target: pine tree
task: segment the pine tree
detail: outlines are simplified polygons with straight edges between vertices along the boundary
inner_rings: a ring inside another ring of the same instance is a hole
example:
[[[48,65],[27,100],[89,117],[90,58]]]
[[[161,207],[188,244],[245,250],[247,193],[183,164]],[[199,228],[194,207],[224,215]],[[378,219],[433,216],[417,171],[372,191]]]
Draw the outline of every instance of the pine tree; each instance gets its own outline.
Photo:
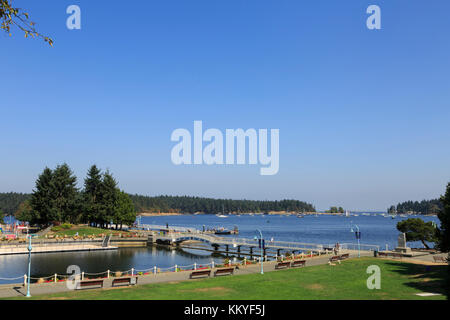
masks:
[[[52,198],[53,186],[52,178],[53,176],[52,170],[46,167],[36,180],[35,189],[32,194],[30,204],[34,213],[34,222],[41,224],[47,224],[51,221],[55,221],[58,220],[57,212],[54,210]]]
[[[57,166],[53,173],[54,207],[58,214],[58,221],[75,223],[77,222],[78,212],[76,203],[78,191],[76,187],[76,179],[68,165],[64,163],[64,164]]]
[[[123,191],[117,190],[117,200],[115,214],[113,221],[116,225],[116,230],[119,224],[122,231],[122,224],[131,225],[135,222],[136,218],[136,213],[134,205],[130,197]]]
[[[438,245],[439,249],[443,252],[450,252],[450,183],[448,183],[447,186],[445,195],[441,197],[441,201],[443,205],[443,210],[439,212],[438,217],[440,221],[439,239],[439,243]]]
[[[104,227],[112,221],[115,215],[115,210],[116,210],[118,194],[117,189],[117,183],[110,172],[107,170],[103,176],[102,191],[102,204],[104,210],[100,220],[101,226]]]
[[[102,176],[101,172],[96,165],[92,165],[88,172],[84,182],[84,189],[83,196],[84,208],[83,221],[96,224],[100,223],[100,219],[103,215],[103,208],[102,201],[103,187]]]
[[[440,221],[440,226],[438,238],[439,238],[438,243],[438,248],[443,252],[447,252],[447,259],[450,264],[450,183],[448,182],[445,195],[441,197],[441,201],[443,205],[443,210],[438,213],[438,217]],[[447,300],[450,296],[450,265],[447,267],[446,282],[446,290]]]

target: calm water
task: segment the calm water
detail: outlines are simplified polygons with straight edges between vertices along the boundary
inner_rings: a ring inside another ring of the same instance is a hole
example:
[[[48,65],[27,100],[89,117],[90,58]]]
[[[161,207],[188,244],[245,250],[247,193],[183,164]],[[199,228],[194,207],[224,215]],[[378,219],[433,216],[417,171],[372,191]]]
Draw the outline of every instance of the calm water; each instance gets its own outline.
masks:
[[[339,216],[306,216],[302,218],[278,215],[230,216],[226,218],[220,218],[214,215],[195,215],[156,217],[142,217],[142,223],[149,224],[176,226],[185,226],[200,229],[204,226],[208,228],[221,227],[232,229],[236,225],[240,232],[239,237],[253,238],[257,234],[255,229],[260,229],[265,239],[269,239],[333,245],[337,242],[344,243],[356,243],[354,233],[350,232],[350,223],[357,224],[361,232],[361,243],[377,245],[384,249],[388,245],[391,250],[396,246],[398,233],[396,229],[396,224],[405,218],[390,219],[379,215],[364,216],[360,215],[346,218]],[[32,255],[32,268],[31,273],[33,277],[47,276],[55,273],[66,274],[66,270],[69,265],[79,265],[82,271],[92,273],[102,272],[109,269],[113,271],[124,271],[132,268],[139,269],[149,269],[156,265],[161,268],[170,267],[175,265],[186,266],[195,263],[223,262],[223,256],[211,255],[211,252],[196,250],[176,250],[150,247],[148,248],[123,248],[115,251],[95,252],[39,254]],[[20,276],[27,273],[27,255],[0,256],[0,278],[11,278]],[[421,217],[426,221],[434,221],[439,225],[438,217]],[[423,247],[420,243],[407,243],[412,247]],[[7,283],[12,281],[0,280],[0,283]]]

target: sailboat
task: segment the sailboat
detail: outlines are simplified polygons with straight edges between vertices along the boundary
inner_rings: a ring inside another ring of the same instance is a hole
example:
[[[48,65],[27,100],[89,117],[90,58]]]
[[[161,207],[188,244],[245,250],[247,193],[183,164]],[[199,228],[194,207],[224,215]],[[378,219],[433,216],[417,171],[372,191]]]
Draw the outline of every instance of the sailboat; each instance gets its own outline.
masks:
[[[224,214],[224,207],[222,204],[222,214],[216,214],[217,217],[222,218],[227,218],[228,216]]]
[[[349,217],[350,215],[349,211],[347,209],[345,212],[345,217]]]

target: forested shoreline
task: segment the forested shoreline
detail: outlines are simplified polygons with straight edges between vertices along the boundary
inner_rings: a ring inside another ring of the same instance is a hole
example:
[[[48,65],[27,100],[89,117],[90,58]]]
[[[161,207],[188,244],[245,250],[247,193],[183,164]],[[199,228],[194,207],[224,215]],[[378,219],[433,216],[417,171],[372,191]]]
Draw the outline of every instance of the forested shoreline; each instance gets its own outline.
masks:
[[[410,213],[427,215],[425,214],[437,214],[443,210],[443,202],[439,199],[431,199],[433,200],[411,201],[407,201],[393,205],[388,209],[388,213],[392,213],[405,214]]]
[[[281,211],[298,212],[316,212],[315,207],[311,204],[297,200],[266,201],[248,200],[216,199],[211,198],[184,196],[152,196],[136,195],[127,194],[134,206],[136,212],[141,213],[145,212],[150,213],[184,213],[189,214],[197,212],[215,214],[224,212],[227,213],[247,213],[252,212],[256,213],[263,212]],[[15,215],[21,212],[24,205],[25,201],[30,200],[32,195],[28,194],[10,192],[8,193],[0,193],[0,209],[7,215]],[[81,192],[76,198],[81,199]]]

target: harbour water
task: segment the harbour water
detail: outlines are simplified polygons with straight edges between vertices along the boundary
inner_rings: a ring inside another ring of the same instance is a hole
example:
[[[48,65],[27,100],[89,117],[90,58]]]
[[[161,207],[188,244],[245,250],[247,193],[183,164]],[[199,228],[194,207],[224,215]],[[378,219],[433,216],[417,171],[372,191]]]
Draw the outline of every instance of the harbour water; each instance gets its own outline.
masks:
[[[349,217],[328,215],[307,215],[301,218],[294,215],[289,216],[281,215],[230,215],[224,218],[213,215],[193,215],[142,217],[141,223],[145,224],[164,225],[186,227],[199,229],[224,227],[231,230],[236,226],[240,229],[238,237],[252,238],[257,235],[257,229],[261,230],[264,238],[268,240],[291,241],[329,245],[333,246],[336,242],[345,243],[356,243],[355,234],[351,232],[351,224],[357,224],[361,233],[361,244],[379,245],[382,250],[395,248],[399,232],[395,229],[398,222],[409,217],[420,217],[418,216],[398,217],[394,219],[373,213],[366,215],[357,213]],[[207,251],[188,249],[176,249],[149,247],[145,248],[120,248],[114,251],[40,254],[32,255],[32,277],[41,277],[55,274],[67,274],[67,266],[72,265],[78,265],[82,271],[89,273],[96,273],[108,270],[115,271],[124,271],[132,268],[140,270],[149,269],[154,267],[163,268],[171,267],[175,265],[184,266],[195,264],[206,264],[214,261],[220,264],[223,260],[223,256],[219,256]],[[0,256],[0,278],[11,278],[23,276],[27,272],[28,260],[28,255]],[[439,219],[434,216],[419,216],[426,221],[434,221],[439,226]],[[408,243],[409,247],[423,247],[422,243],[418,242]],[[1,283],[21,282],[17,281],[0,280]]]

